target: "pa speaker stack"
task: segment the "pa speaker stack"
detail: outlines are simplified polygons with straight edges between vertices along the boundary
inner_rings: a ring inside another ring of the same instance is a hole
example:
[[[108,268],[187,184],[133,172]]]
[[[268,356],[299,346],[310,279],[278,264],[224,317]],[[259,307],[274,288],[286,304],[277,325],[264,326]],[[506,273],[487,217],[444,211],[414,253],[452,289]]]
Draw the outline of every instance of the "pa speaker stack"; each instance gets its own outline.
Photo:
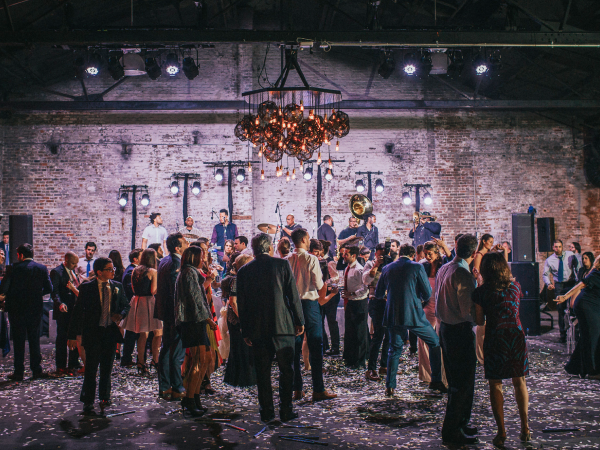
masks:
[[[16,251],[19,246],[26,243],[33,245],[33,215],[9,215],[9,235],[10,255],[6,255],[11,264],[17,263],[17,255]]]
[[[540,335],[539,269],[539,265],[535,260],[535,241],[534,218],[534,214],[512,214],[512,249],[513,261],[510,265],[513,276],[520,285],[522,294],[519,311],[522,326],[527,335]]]

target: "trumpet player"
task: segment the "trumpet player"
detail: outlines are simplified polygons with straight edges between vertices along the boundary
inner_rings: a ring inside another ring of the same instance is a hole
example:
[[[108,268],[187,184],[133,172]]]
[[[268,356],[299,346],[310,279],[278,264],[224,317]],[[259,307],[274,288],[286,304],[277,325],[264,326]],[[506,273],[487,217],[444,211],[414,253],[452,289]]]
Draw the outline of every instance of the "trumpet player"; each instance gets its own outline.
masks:
[[[441,225],[435,221],[436,217],[432,216],[429,212],[424,212],[420,214],[415,211],[413,227],[409,234],[409,238],[413,239],[413,245],[416,249],[420,245],[424,245],[425,243],[434,239],[440,239]]]

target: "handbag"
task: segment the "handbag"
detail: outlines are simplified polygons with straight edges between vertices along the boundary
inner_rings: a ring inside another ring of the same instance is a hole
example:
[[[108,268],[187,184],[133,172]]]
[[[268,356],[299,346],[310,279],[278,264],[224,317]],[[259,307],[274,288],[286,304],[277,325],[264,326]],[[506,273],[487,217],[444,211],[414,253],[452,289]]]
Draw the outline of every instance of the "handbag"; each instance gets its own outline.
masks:
[[[227,321],[232,324],[234,325],[238,325],[240,323],[239,318],[234,311],[232,307],[228,303],[227,310]]]

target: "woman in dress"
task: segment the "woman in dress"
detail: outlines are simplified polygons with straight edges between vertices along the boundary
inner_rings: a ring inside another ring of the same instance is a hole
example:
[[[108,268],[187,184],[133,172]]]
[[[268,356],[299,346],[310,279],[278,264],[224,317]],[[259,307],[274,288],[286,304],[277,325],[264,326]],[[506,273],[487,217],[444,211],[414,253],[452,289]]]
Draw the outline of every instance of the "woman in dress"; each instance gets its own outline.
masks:
[[[570,374],[596,379],[600,379],[600,255],[595,260],[591,269],[587,275],[565,295],[557,297],[555,301],[561,303],[570,300],[570,305],[574,310],[579,324],[580,336],[573,353],[565,369]]]
[[[499,431],[493,440],[494,445],[502,447],[506,439],[504,420],[502,384],[502,379],[512,379],[521,423],[520,440],[525,441],[532,440],[528,424],[528,395],[525,378],[529,372],[528,356],[525,335],[519,316],[519,306],[521,294],[520,285],[512,280],[509,266],[502,254],[495,252],[489,252],[482,258],[480,272],[484,283],[476,288],[472,295],[476,308],[476,324],[486,326],[486,335],[483,347],[485,378],[489,381],[492,410]]]
[[[228,295],[227,308],[227,323],[229,331],[230,341],[230,352],[225,371],[224,382],[232,386],[241,387],[247,387],[256,385],[256,375],[253,363],[252,352],[251,347],[247,346],[242,337],[237,305],[236,282],[236,276],[239,269],[254,258],[249,255],[240,255],[235,260],[233,269],[230,274],[222,283],[222,290]]]
[[[204,254],[205,250],[200,247],[190,246],[183,252],[180,273],[176,281],[174,303],[175,323],[181,334],[182,346],[188,349],[188,355],[185,360],[184,377],[183,383],[186,390],[186,394],[181,403],[183,410],[188,412],[193,416],[202,416],[206,410],[201,406],[200,395],[201,384],[210,364],[211,342],[207,334],[218,327],[212,318],[203,284],[205,280],[200,270],[204,262]]]
[[[423,308],[427,319],[430,323],[437,333],[440,326],[440,321],[436,316],[435,278],[438,270],[442,264],[442,258],[438,247],[432,240],[424,244],[425,261],[423,263],[426,272],[431,286],[432,293],[428,301]],[[442,367],[442,381],[432,382],[429,346],[419,338],[418,343],[419,373],[419,380],[429,383],[429,388],[443,393],[447,393],[447,383],[442,363],[441,353],[435,353],[434,358],[439,358],[438,367]]]
[[[138,352],[137,361],[137,366],[139,374],[147,374],[145,357],[146,342],[150,331],[154,333],[152,344],[152,366],[157,367],[162,337],[162,321],[154,318],[155,296],[157,289],[157,274],[156,265],[157,255],[154,249],[148,248],[142,252],[139,264],[132,273],[132,287],[134,294],[130,304],[131,307],[123,326],[126,330],[139,334],[137,345]]]
[[[582,281],[591,271],[593,267],[594,261],[594,256],[592,252],[584,252],[582,256],[582,266],[579,270],[577,274],[577,280]]]

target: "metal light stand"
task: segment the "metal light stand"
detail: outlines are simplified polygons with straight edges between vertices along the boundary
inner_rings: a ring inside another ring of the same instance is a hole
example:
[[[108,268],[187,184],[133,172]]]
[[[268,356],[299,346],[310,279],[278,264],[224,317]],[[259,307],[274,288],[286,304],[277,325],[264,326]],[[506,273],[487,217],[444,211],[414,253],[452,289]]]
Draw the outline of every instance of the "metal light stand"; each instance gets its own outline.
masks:
[[[123,193],[132,193],[132,224],[131,231],[132,235],[131,246],[131,250],[136,249],[135,241],[137,226],[137,204],[136,195],[137,191],[148,194],[148,185],[122,185],[119,189],[119,199]],[[123,210],[126,207],[122,207]]]
[[[367,193],[367,197],[372,201],[372,180],[371,176],[374,175],[383,175],[383,172],[379,171],[375,172],[376,171],[358,171],[360,172],[355,172],[356,175],[367,175],[368,185]]]
[[[183,219],[184,225],[186,219],[188,216],[188,185],[189,179],[199,179],[201,174],[193,173],[174,173],[170,178],[177,180],[182,179],[184,180],[183,191]]]
[[[215,168],[220,167],[228,167],[228,208],[230,220],[233,221],[233,207],[232,184],[232,167],[246,167],[249,162],[252,164],[259,164],[260,161],[247,161],[238,160],[234,161],[224,161],[208,162],[204,162],[205,165]]]
[[[415,189],[415,210],[416,212],[420,212],[420,189],[423,188],[428,189],[426,188],[431,188],[431,184],[404,184],[404,187],[411,189]]]
[[[327,163],[323,159],[321,164],[317,164],[317,227],[321,227],[321,205],[322,183],[322,176],[321,165]],[[345,162],[345,160],[331,160],[331,163],[340,163]],[[303,163],[317,163],[317,160],[308,160]]]

